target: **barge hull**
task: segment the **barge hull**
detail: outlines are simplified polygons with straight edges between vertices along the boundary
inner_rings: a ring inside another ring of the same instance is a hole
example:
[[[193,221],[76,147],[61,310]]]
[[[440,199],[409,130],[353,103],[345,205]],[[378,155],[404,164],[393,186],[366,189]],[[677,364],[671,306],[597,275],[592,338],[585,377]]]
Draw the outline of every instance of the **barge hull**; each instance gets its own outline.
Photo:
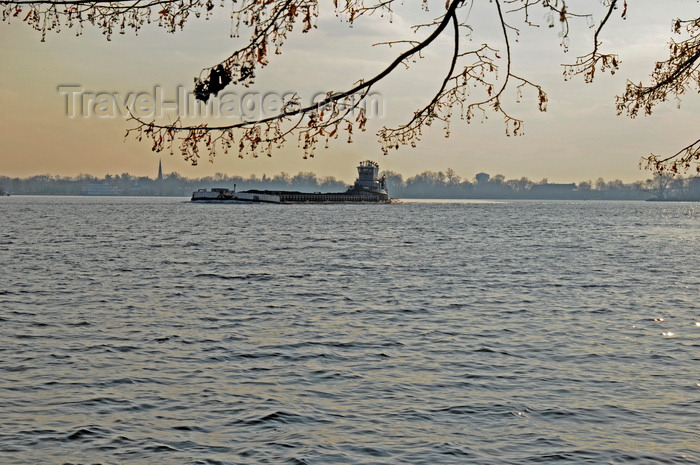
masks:
[[[313,193],[286,191],[260,191],[252,190],[244,192],[249,194],[265,196],[273,196],[279,198],[279,203],[380,203],[390,203],[389,195],[366,192],[354,192],[352,191],[340,193]]]

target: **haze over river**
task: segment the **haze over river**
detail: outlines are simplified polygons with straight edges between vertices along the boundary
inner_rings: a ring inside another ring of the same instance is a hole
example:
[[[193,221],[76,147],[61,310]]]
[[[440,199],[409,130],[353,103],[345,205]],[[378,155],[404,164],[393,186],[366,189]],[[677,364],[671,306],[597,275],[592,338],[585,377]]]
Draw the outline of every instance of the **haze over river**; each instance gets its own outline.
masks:
[[[664,202],[409,202],[387,205],[200,205],[179,198],[69,197],[0,197],[0,462],[4,465],[105,464],[517,464],[540,463],[611,464],[700,464],[700,204]]]

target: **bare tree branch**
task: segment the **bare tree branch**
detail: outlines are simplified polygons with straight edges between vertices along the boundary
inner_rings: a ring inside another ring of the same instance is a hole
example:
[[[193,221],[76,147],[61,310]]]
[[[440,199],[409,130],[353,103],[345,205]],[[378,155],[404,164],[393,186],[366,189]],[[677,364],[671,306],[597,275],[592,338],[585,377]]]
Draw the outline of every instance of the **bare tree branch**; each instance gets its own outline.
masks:
[[[598,64],[602,73],[608,70],[613,74],[619,69],[619,61],[616,54],[603,54],[598,51],[601,45],[599,38],[601,33],[617,6],[619,0],[611,0],[605,16],[595,31],[593,39],[593,47],[591,52],[577,58],[574,64],[564,64],[565,74],[569,76],[583,74],[585,81],[589,83],[593,81]],[[623,15],[623,19],[626,14],[626,1]]]

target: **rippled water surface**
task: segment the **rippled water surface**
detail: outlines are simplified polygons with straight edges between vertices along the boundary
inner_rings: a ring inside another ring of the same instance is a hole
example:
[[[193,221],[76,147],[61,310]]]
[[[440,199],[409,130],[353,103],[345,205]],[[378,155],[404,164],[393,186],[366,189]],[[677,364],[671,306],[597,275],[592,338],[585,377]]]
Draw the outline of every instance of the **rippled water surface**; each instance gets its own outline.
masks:
[[[700,204],[585,202],[406,203],[391,205],[194,205],[182,199],[43,197],[0,198],[0,463],[5,464],[397,464],[466,464],[581,463],[608,464],[700,463]]]

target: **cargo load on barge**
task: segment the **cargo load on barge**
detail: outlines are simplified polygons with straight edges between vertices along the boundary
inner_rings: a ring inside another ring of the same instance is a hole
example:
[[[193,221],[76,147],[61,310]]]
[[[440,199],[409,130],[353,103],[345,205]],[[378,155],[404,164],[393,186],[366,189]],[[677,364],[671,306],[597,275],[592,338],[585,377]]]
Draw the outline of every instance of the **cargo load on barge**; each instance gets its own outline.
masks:
[[[224,202],[233,203],[253,202],[260,203],[387,203],[391,201],[386,187],[386,176],[379,177],[379,167],[377,163],[372,161],[362,161],[358,167],[358,177],[353,186],[344,192],[330,193],[313,193],[294,191],[270,190],[250,190],[238,192],[224,188],[200,189],[192,194],[192,201],[216,203]]]

